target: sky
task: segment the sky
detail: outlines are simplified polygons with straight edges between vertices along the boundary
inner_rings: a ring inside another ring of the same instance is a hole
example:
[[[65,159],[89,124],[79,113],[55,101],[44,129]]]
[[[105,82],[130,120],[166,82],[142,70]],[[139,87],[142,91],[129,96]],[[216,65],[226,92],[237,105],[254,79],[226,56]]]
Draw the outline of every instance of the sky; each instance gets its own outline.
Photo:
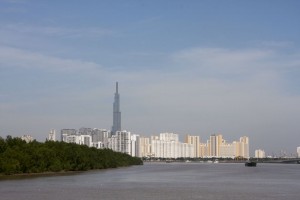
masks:
[[[223,1],[209,0],[150,0],[88,0],[43,1],[35,0],[0,0],[0,137],[8,135],[17,136],[28,134],[43,142],[52,128],[56,129],[58,133],[64,128],[78,129],[84,127],[112,129],[112,107],[115,89],[115,81],[119,82],[122,118],[122,129],[144,136],[157,135],[163,132],[171,132],[179,134],[182,139],[187,134],[200,136],[202,142],[206,142],[211,134],[221,134],[229,143],[245,135],[249,137],[251,154],[257,149],[264,149],[268,155],[295,154],[300,141],[300,0],[257,0],[249,1],[229,0]]]

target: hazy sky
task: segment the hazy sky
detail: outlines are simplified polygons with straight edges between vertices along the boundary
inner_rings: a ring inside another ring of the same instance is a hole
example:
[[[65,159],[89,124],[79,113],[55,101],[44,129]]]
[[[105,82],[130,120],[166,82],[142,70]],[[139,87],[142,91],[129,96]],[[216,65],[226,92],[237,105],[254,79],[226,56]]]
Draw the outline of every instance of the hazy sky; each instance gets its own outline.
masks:
[[[267,154],[279,154],[283,150],[289,154],[295,152],[300,143],[300,1],[282,0],[223,1],[185,0],[122,0],[54,1],[26,0],[0,0],[0,135],[4,137],[9,134],[15,136],[29,134],[43,142],[51,129],[74,128],[86,127],[110,129],[112,124],[112,106],[116,80],[118,81],[121,98],[122,128],[137,134],[147,136],[167,132],[177,133],[182,137],[186,134],[199,135],[204,143],[211,134],[221,134],[230,142],[244,135],[249,136],[252,155],[254,150],[260,148],[266,150]]]

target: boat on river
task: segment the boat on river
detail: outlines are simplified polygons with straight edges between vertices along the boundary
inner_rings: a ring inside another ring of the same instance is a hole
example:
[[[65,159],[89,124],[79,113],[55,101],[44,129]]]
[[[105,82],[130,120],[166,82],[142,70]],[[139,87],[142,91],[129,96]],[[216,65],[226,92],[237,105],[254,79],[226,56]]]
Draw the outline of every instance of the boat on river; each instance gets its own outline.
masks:
[[[253,161],[247,161],[246,163],[245,161],[245,166],[248,167],[256,167],[257,163]]]

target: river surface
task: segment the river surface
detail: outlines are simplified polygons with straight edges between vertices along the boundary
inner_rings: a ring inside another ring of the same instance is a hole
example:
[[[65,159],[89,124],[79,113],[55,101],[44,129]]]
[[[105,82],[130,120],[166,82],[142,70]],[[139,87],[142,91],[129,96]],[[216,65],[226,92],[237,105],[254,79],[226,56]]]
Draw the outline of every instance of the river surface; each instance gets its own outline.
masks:
[[[221,199],[228,200],[292,200],[299,199],[300,195],[300,165],[294,164],[260,164],[256,167],[246,167],[242,164],[226,164],[220,163],[216,164],[194,163],[146,163],[142,166],[135,166],[123,168],[84,172],[78,174],[42,177],[27,178],[21,178],[13,180],[4,180],[0,181],[0,200],[7,200],[104,200],[128,200],[156,199],[169,200],[184,199],[188,200],[192,199],[215,200]]]

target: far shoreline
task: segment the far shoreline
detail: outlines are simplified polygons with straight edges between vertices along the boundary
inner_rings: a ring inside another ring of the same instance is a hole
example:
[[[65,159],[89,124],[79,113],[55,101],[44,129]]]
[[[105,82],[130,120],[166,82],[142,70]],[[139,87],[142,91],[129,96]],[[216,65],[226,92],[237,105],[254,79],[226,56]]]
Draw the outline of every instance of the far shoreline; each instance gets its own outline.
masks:
[[[111,168],[95,169],[86,170],[80,171],[66,171],[52,172],[48,172],[30,173],[21,173],[8,175],[2,174],[0,174],[0,183],[1,181],[10,180],[20,180],[34,178],[47,177],[64,176],[68,176],[81,174],[87,172],[99,171],[116,169],[135,166],[137,165],[131,165],[129,166],[124,166]]]
[[[0,174],[0,181],[5,180],[13,180],[24,179],[31,178],[44,177],[59,176],[68,175],[72,175],[79,174],[84,172],[91,171],[89,170],[85,171],[68,171],[52,172],[48,172],[30,173],[21,173],[8,175],[2,174]]]

